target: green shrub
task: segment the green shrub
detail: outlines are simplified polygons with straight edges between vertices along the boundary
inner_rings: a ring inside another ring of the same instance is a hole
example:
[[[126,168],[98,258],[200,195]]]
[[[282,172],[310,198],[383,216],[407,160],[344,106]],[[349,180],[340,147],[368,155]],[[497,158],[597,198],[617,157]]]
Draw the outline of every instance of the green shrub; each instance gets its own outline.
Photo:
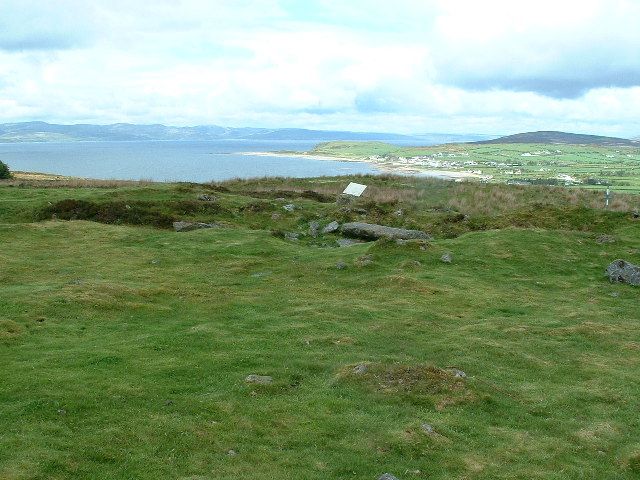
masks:
[[[11,178],[11,173],[7,165],[1,161],[0,162],[0,179],[7,179]]]

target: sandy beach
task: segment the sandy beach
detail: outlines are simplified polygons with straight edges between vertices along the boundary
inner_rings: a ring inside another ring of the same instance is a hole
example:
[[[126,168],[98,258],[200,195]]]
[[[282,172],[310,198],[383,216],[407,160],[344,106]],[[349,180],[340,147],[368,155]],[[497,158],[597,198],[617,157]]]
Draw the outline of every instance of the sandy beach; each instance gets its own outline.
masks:
[[[422,169],[417,166],[404,164],[400,165],[390,162],[360,158],[333,156],[291,152],[238,152],[239,155],[272,157],[303,158],[317,160],[350,162],[367,163],[375,166],[382,172],[391,174],[412,175],[416,175],[455,180],[470,179],[482,179],[484,176],[469,172],[445,170],[427,169]]]

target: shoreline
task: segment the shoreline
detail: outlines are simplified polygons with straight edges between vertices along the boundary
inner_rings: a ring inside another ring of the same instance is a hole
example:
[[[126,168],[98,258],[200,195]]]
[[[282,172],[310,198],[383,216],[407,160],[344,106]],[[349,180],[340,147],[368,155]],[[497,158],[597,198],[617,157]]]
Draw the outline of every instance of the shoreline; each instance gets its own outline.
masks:
[[[424,176],[452,180],[475,179],[483,179],[485,176],[468,172],[445,170],[426,169],[422,170],[414,166],[406,165],[398,165],[391,163],[379,163],[376,161],[365,158],[358,158],[311,154],[300,152],[266,152],[236,152],[240,155],[286,158],[305,158],[314,160],[329,161],[336,161],[360,163],[366,163],[374,166],[379,169],[382,173],[398,174]]]

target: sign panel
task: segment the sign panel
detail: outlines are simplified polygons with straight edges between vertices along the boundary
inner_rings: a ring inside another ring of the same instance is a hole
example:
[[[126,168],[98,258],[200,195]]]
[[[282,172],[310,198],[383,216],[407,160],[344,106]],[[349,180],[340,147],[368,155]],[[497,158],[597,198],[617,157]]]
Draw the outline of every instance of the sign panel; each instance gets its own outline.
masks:
[[[353,196],[360,197],[367,187],[366,185],[351,182],[346,188],[343,192],[343,194],[351,195]]]

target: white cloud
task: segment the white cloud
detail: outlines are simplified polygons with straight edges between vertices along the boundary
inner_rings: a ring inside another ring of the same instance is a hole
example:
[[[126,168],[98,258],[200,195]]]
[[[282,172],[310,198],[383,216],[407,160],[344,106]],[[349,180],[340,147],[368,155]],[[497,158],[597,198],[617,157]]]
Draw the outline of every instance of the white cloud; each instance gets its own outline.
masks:
[[[640,34],[634,25],[640,16],[640,2],[622,0],[571,2],[427,1],[335,1],[241,0],[233,2],[194,0],[145,2],[132,0],[56,1],[22,28],[15,25],[34,11],[34,2],[6,0],[9,7],[0,18],[0,122],[39,119],[61,122],[115,122],[284,126],[418,132],[434,131],[502,133],[528,129],[561,129],[625,135],[640,134],[640,57]]]

